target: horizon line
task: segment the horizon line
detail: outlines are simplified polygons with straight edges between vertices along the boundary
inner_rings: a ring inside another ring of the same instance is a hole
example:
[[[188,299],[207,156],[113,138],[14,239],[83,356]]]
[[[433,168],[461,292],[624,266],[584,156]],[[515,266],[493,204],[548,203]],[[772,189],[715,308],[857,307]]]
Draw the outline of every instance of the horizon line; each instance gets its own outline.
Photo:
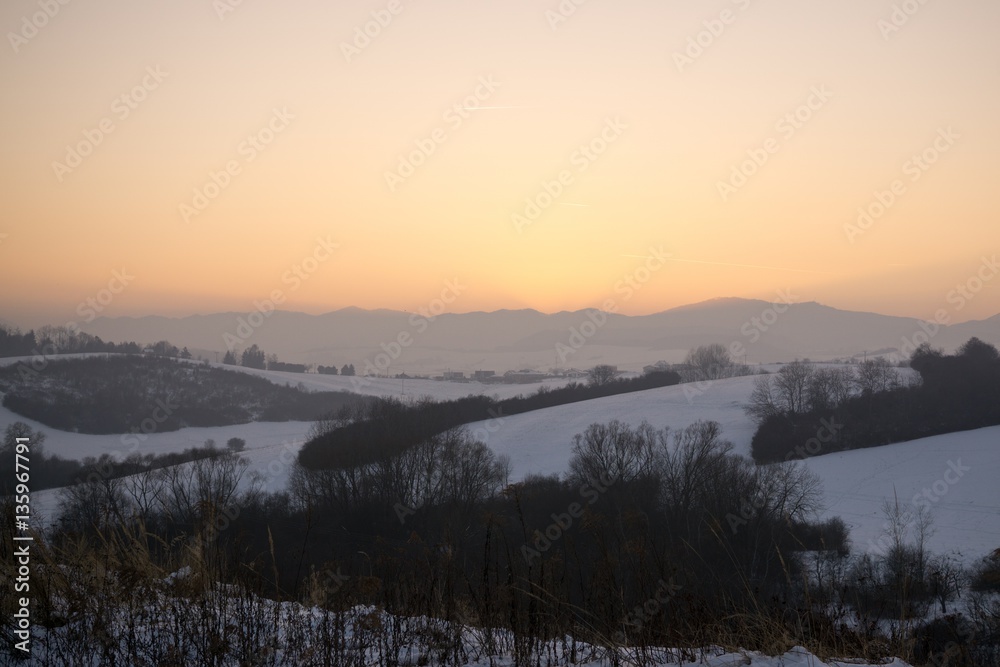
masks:
[[[750,302],[771,305],[784,302],[758,298],[738,297],[714,297],[708,299],[645,313],[627,314],[617,312],[605,311],[599,307],[584,307],[573,310],[543,311],[533,307],[513,308],[499,308],[491,310],[448,311],[440,313],[437,317],[448,315],[494,314],[508,312],[530,312],[545,316],[582,313],[595,310],[609,314],[629,318],[649,317],[724,301],[737,302]],[[101,315],[91,321],[104,320],[136,320],[155,317],[174,320],[221,315],[245,315],[258,310],[233,310],[213,310],[174,315],[151,313],[136,315]],[[366,308],[358,306],[344,306],[339,308],[314,312],[276,308],[269,312],[321,317],[350,310],[372,313],[383,312],[405,314],[420,314],[419,310],[386,307]],[[902,315],[894,315],[868,310],[854,310],[829,305],[815,300],[790,302],[786,305],[799,306],[812,304],[835,311],[859,314],[877,315],[883,317],[921,321],[933,321],[918,316]],[[66,326],[69,322],[58,324],[50,322],[34,326],[20,326],[10,319],[0,317],[0,323],[26,331],[39,329],[45,326]],[[1000,316],[999,312],[979,319],[970,319],[952,322],[944,326],[973,322],[984,322]]]

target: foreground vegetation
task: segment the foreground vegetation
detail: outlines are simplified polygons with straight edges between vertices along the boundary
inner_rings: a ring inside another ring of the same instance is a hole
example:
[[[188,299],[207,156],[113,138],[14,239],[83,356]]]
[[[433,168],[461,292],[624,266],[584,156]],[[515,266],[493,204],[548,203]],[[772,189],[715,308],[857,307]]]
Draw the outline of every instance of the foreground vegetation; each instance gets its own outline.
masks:
[[[567,475],[507,483],[504,463],[461,430],[450,430],[404,451],[372,461],[320,471],[296,467],[289,492],[265,495],[247,474],[249,464],[234,451],[124,478],[95,476],[64,491],[57,526],[36,541],[32,577],[37,649],[59,664],[202,664],[206,665],[459,664],[501,653],[519,665],[554,664],[599,657],[609,664],[626,664],[621,646],[632,646],[629,665],[663,662],[665,646],[687,649],[689,657],[712,645],[778,654],[800,644],[822,657],[849,656],[874,660],[896,654],[916,664],[993,665],[998,657],[1000,606],[991,594],[1000,562],[984,561],[976,575],[979,588],[958,616],[953,607],[962,573],[922,549],[918,524],[899,514],[885,554],[853,558],[842,522],[814,523],[818,482],[798,464],[759,466],[733,453],[714,422],[701,422],[679,431],[611,422],[593,424],[576,438]],[[15,570],[10,515],[2,527],[2,573],[8,584]],[[922,620],[939,605],[953,605],[935,622]],[[8,620],[14,601],[6,596],[0,605]]]

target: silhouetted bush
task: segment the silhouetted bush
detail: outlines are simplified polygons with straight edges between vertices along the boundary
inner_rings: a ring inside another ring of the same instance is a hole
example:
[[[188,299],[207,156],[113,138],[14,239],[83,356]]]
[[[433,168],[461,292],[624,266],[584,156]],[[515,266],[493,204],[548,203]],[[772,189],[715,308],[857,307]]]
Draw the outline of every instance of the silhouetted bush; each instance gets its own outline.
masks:
[[[996,592],[1000,592],[1000,549],[997,549],[977,563],[972,572],[971,587],[973,590],[986,592],[991,591]]]

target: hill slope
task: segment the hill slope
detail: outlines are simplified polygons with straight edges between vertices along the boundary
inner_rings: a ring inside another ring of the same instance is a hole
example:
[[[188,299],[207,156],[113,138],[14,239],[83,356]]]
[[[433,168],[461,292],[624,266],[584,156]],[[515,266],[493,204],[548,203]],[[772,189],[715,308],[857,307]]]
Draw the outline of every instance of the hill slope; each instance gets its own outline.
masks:
[[[859,552],[884,548],[880,541],[885,532],[882,504],[896,497],[904,508],[914,512],[920,504],[930,505],[936,531],[928,543],[933,552],[959,552],[968,563],[1000,546],[1000,498],[995,481],[1000,478],[1000,426],[931,437],[882,447],[836,453],[808,459],[802,463],[818,474],[823,483],[826,517],[841,516],[850,528],[855,547]],[[592,422],[617,419],[634,425],[646,419],[655,427],[683,428],[702,418],[720,422],[723,437],[733,442],[737,452],[749,457],[754,425],[744,414],[741,406],[750,396],[753,377],[719,380],[696,395],[697,385],[681,385],[553,408],[505,418],[499,423],[479,422],[468,425],[475,435],[485,440],[496,453],[511,455],[514,480],[531,473],[564,473],[572,453],[572,439]],[[914,501],[927,488],[932,496]]]
[[[803,463],[819,475],[823,483],[827,516],[841,516],[850,528],[857,551],[877,549],[884,530],[881,506],[895,496],[904,507],[915,508],[914,497],[924,489],[945,491],[929,501],[937,529],[928,546],[935,552],[960,551],[967,563],[1000,546],[1000,500],[995,481],[1000,478],[1000,427],[992,427],[881,447],[817,456]],[[752,389],[753,377],[724,379],[703,387],[687,384],[588,401],[467,425],[470,430],[497,453],[511,455],[514,481],[532,473],[563,474],[571,454],[573,436],[594,422],[616,419],[635,424],[645,419],[657,427],[683,428],[701,418],[720,422],[724,437],[732,441],[738,453],[749,456],[754,426],[741,410]],[[293,455],[302,445],[311,424],[306,422],[248,424],[213,428],[186,428],[172,433],[150,434],[142,443],[140,452],[163,453],[200,445],[209,437],[222,444],[230,437],[245,438],[252,469],[262,474],[265,488],[274,491],[285,488]],[[108,452],[121,455],[127,448],[118,436],[92,436],[62,432],[42,427],[48,434],[46,451],[75,459]],[[56,490],[34,494],[33,502],[48,515],[55,508]],[[468,390],[473,386],[424,381],[426,389]],[[0,427],[19,418],[0,408]],[[957,480],[950,462],[967,469]],[[399,381],[387,381],[386,389],[397,387]],[[333,378],[311,376],[324,383]]]

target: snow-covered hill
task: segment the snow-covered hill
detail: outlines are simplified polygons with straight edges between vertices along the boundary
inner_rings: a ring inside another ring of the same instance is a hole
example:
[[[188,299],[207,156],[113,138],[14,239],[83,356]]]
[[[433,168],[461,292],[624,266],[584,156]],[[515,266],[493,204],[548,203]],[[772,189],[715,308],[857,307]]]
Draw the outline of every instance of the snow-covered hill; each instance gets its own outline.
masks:
[[[515,480],[532,473],[548,474],[564,472],[571,453],[573,436],[584,431],[589,424],[615,419],[631,424],[647,421],[657,428],[668,427],[681,429],[699,420],[714,420],[722,425],[724,437],[732,441],[738,453],[749,456],[754,424],[744,415],[742,407],[751,393],[754,377],[748,376],[707,383],[684,384],[569,404],[467,425],[474,435],[485,442],[497,453],[510,455]]]
[[[888,446],[819,456],[805,462],[823,481],[826,508],[823,516],[841,516],[849,526],[856,549],[864,551],[884,548],[883,502],[895,497],[904,509],[915,510],[921,505],[929,505],[935,520],[935,532],[928,545],[935,552],[958,552],[967,563],[1000,546],[1000,430],[999,426]],[[720,422],[723,436],[734,443],[737,453],[749,456],[754,425],[741,410],[752,389],[753,377],[742,377],[701,384],[684,384],[581,402],[467,425],[473,435],[487,443],[497,453],[511,456],[514,481],[532,473],[560,474],[566,471],[574,435],[583,432],[589,424],[617,419],[634,425],[646,420],[654,426],[681,429],[700,419]],[[233,436],[247,441],[245,454],[269,491],[285,488],[294,455],[303,443],[312,424],[304,422],[250,424],[212,428],[187,428],[176,432],[146,435],[137,452],[160,454],[199,445],[211,437],[221,446]],[[118,436],[81,435],[50,429],[0,408],[0,428],[19,419],[47,432],[46,451],[75,459],[107,453],[126,455],[134,442]],[[406,394],[444,399],[480,392],[507,396],[536,390],[536,385],[479,385],[407,379]],[[351,378],[248,370],[278,382],[302,382],[311,389],[350,388]],[[370,395],[398,395],[401,381],[372,378],[363,386]],[[35,493],[35,507],[47,514],[55,507],[55,490]]]
[[[885,548],[883,502],[896,498],[902,507],[912,512],[927,504],[934,518],[935,532],[928,543],[933,552],[959,552],[965,561],[972,561],[1000,546],[1000,426],[971,431],[944,435],[882,447],[829,454],[810,458],[803,463],[820,476],[824,488],[826,517],[841,516],[850,528],[855,548],[862,552]],[[497,453],[511,455],[515,480],[531,473],[564,473],[571,454],[573,436],[594,422],[616,419],[635,425],[646,419],[655,427],[681,429],[700,419],[719,421],[723,436],[734,443],[736,452],[749,457],[754,425],[741,410],[752,389],[753,377],[724,379],[707,385],[680,385],[566,405],[469,425],[470,429]]]
[[[884,500],[898,502],[903,509],[915,513],[923,505],[930,509],[934,522],[934,533],[927,544],[933,552],[956,553],[962,561],[970,562],[1000,547],[1000,425],[969,431],[942,435],[886,446],[831,454],[808,459],[806,463],[824,482],[826,504],[825,516],[841,516],[849,526],[854,547],[860,551],[882,551],[888,543],[887,527],[881,509]]]

